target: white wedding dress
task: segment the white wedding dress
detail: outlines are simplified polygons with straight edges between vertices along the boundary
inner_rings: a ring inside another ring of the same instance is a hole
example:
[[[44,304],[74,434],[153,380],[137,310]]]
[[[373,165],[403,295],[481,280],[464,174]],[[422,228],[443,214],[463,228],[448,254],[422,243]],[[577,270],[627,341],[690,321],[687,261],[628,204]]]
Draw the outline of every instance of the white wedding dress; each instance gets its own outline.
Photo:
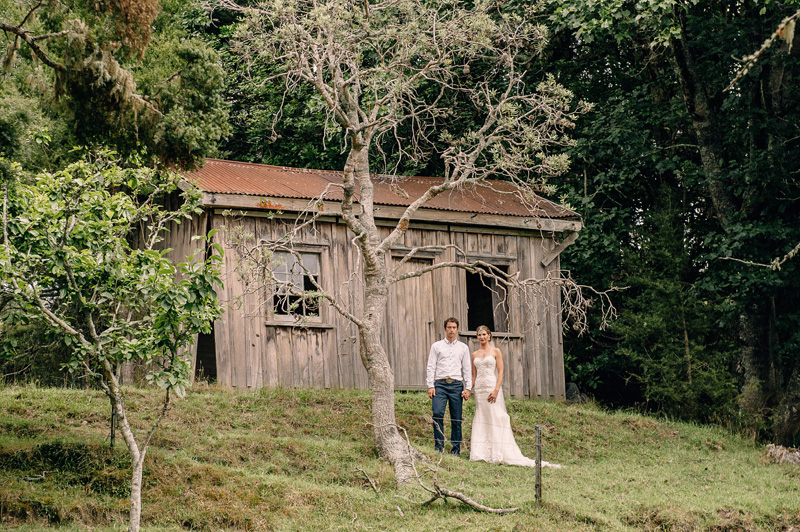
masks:
[[[472,427],[470,447],[470,461],[484,461],[492,463],[535,467],[535,460],[524,456],[515,441],[501,388],[494,403],[488,402],[488,396],[494,389],[496,385],[496,361],[494,356],[485,356],[474,360],[477,373],[473,389],[476,406]],[[562,466],[542,461],[542,466],[558,468]]]

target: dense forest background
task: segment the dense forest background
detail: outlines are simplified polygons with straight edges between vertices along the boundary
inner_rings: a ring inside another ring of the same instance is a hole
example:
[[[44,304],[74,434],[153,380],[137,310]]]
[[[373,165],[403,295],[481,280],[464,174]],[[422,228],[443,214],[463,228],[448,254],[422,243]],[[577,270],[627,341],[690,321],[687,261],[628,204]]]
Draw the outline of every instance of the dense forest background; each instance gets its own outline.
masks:
[[[623,288],[612,295],[620,317],[608,328],[595,327],[579,336],[567,328],[565,347],[567,378],[604,405],[648,410],[681,419],[718,423],[762,438],[798,445],[800,409],[800,258],[787,258],[800,242],[800,85],[797,78],[800,53],[792,44],[793,22],[736,84],[730,88],[744,57],[753,54],[800,5],[795,1],[549,0],[535,3],[512,0],[496,3],[495,12],[517,12],[535,17],[549,29],[547,47],[530,51],[525,68],[532,87],[549,75],[594,107],[575,123],[569,171],[548,181],[546,193],[580,212],[586,227],[561,261],[581,283],[600,289]],[[344,161],[343,134],[327,119],[317,95],[299,90],[288,100],[272,66],[248,69],[236,39],[238,14],[188,0],[140,0],[43,2],[0,0],[4,55],[0,85],[0,179],[11,184],[45,171],[53,172],[102,149],[114,149],[123,165],[190,167],[210,155],[237,160],[300,167],[340,169]],[[51,371],[66,361],[71,347],[37,323],[10,312],[4,293],[2,329],[3,378],[30,378],[46,384],[76,380]],[[389,142],[378,147],[384,167],[372,169],[411,175],[442,175],[435,137],[423,157],[405,158],[403,148]],[[450,115],[441,118],[440,129],[457,135],[459,125],[476,118],[456,98]],[[458,74],[468,79],[485,66],[478,63]]]

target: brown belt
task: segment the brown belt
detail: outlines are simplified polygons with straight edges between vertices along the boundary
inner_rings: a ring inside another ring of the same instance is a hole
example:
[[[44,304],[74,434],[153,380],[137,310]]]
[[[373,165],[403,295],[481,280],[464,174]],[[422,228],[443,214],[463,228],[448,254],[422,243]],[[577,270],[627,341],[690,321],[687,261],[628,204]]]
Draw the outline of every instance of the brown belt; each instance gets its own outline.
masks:
[[[458,379],[446,378],[444,379],[437,379],[436,382],[444,382],[448,384],[451,384],[455,382],[464,382]]]

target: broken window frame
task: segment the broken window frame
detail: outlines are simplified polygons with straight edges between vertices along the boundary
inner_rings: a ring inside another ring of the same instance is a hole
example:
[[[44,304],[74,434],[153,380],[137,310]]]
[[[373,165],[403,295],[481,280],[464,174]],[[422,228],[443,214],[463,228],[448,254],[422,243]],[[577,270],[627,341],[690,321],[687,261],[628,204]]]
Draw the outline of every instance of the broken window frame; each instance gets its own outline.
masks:
[[[275,251],[272,259],[273,267],[274,287],[271,306],[273,319],[294,321],[305,319],[316,322],[321,322],[321,296],[312,294],[318,291],[314,281],[320,286],[321,255],[320,251],[311,251],[304,250],[295,252],[281,251]]]

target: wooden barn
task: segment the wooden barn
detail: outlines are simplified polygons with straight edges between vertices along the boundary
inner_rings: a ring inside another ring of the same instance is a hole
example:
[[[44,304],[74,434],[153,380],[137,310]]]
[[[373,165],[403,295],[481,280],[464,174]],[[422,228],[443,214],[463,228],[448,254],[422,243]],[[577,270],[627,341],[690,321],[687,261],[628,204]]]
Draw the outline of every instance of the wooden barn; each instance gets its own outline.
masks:
[[[285,387],[368,388],[367,374],[360,361],[357,328],[326,302],[315,308],[288,306],[279,286],[255,289],[243,279],[233,240],[247,234],[253,242],[267,242],[282,238],[301,212],[313,210],[320,216],[295,238],[294,251],[277,265],[276,278],[302,286],[308,275],[356,312],[361,301],[360,256],[345,225],[341,222],[337,191],[329,185],[341,182],[341,172],[289,168],[209,159],[203,168],[185,176],[202,190],[203,214],[171,231],[168,244],[176,255],[185,256],[196,244],[190,237],[218,230],[211,238],[225,249],[223,268],[224,289],[219,293],[228,310],[209,335],[200,335],[192,353],[196,372],[236,388]],[[477,347],[475,327],[488,324],[506,360],[505,394],[517,397],[561,399],[565,396],[560,289],[549,285],[544,291],[516,289],[505,298],[501,287],[485,277],[456,268],[443,268],[391,285],[383,338],[395,375],[397,389],[425,389],[425,366],[431,343],[443,337],[443,321],[451,315],[461,320],[460,337],[473,349]],[[417,213],[402,242],[387,254],[387,260],[402,271],[443,261],[479,259],[520,278],[558,278],[560,270],[559,253],[575,239],[582,225],[577,214],[538,196],[523,202],[507,183],[491,182],[489,187],[475,187],[440,195]],[[375,192],[376,218],[388,233],[405,207],[439,178],[410,178],[379,181]],[[414,254],[414,259],[400,263],[412,248],[436,246]],[[302,260],[305,269],[292,268],[292,261]],[[319,201],[325,190],[332,191]]]

